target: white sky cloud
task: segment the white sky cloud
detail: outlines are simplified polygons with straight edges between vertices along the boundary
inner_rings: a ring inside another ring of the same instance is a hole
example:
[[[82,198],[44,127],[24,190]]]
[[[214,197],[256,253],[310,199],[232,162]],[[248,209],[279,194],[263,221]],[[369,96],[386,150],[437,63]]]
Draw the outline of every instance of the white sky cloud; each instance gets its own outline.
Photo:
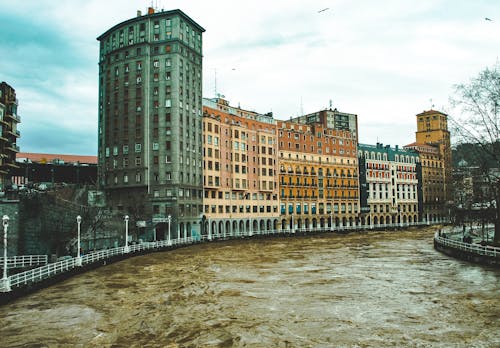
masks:
[[[204,36],[204,97],[213,97],[217,70],[217,92],[224,94],[231,104],[264,113],[272,110],[276,119],[287,119],[302,112],[309,113],[328,107],[330,99],[340,111],[358,114],[361,142],[405,145],[413,141],[416,128],[415,115],[435,104],[436,109],[446,109],[453,84],[464,82],[497,61],[500,53],[500,8],[498,1],[434,0],[412,1],[392,0],[370,1],[335,1],[311,0],[234,2],[230,1],[152,1],[167,10],[179,8],[206,29]],[[19,112],[22,117],[20,146],[22,151],[95,154],[97,147],[97,124],[98,36],[113,26],[136,15],[137,10],[144,12],[151,1],[138,0],[128,1],[111,0],[105,1],[56,1],[48,0],[16,2],[1,0],[0,32],[8,34],[0,36],[0,78],[16,88],[20,102]],[[50,137],[35,135],[46,130],[48,125],[56,127]],[[70,135],[77,139],[68,142]],[[485,16],[494,21],[484,21]]]

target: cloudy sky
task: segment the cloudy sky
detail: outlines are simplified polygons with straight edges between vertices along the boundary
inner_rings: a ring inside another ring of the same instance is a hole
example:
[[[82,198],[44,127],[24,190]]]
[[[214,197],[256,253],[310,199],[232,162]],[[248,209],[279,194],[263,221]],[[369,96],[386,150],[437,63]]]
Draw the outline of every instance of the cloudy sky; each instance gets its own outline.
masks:
[[[14,1],[0,0],[0,81],[5,81],[16,89],[22,122],[19,126],[21,152],[34,152],[95,155],[97,151],[98,44],[96,37],[118,23],[133,17],[139,9],[144,13],[149,4],[167,10],[179,8],[206,29],[204,36],[204,97],[213,97],[216,92],[225,95],[232,105],[263,113],[273,111],[275,118],[282,119],[327,108],[331,102],[340,111],[358,114],[360,142],[404,145],[413,141],[416,126],[415,115],[432,107],[449,113],[448,100],[456,83],[465,82],[500,59],[500,3],[496,0],[378,0],[336,0],[219,1],[131,0],[36,0]]]

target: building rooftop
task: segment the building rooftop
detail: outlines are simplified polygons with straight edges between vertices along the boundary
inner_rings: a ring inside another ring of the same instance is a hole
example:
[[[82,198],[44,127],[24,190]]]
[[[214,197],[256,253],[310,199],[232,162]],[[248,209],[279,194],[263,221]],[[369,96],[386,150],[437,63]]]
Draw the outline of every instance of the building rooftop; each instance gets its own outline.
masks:
[[[424,111],[421,113],[417,114],[417,116],[422,116],[433,115],[440,114],[446,116],[448,115],[444,113],[436,110],[430,109],[431,110]]]
[[[167,11],[162,10],[156,13],[154,9],[152,12],[150,7],[145,15],[138,11],[138,16],[131,18],[116,25],[111,28],[97,38],[99,41],[106,37],[106,36],[122,26],[125,26],[137,21],[142,20],[148,17],[154,17],[174,15],[178,15],[184,18],[188,22],[202,32],[205,32],[205,29],[202,27],[182,11],[180,9],[176,9]]]
[[[21,152],[16,154],[16,162],[24,162],[26,161],[38,163],[51,163],[56,162],[59,164],[65,163],[68,164],[88,164],[97,165],[97,156],[74,155],[56,154],[30,153],[25,153]]]

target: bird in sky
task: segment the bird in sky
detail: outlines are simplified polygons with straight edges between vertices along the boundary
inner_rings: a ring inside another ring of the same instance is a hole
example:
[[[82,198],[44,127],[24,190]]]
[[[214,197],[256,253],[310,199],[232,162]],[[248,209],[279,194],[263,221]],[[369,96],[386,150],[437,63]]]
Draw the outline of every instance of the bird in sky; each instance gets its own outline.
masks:
[[[329,10],[329,8],[325,8],[323,9],[318,11],[318,13],[319,13]]]
[[[491,21],[493,20],[487,17],[485,17],[485,20],[487,21]]]

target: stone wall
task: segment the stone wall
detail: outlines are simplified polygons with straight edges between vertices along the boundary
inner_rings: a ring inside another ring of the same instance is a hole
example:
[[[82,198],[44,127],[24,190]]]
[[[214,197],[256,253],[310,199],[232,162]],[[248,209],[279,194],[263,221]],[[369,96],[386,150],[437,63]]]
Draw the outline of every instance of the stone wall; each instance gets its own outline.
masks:
[[[8,232],[7,241],[7,246],[8,256],[18,255],[18,246],[20,238],[19,233],[19,201],[15,200],[5,200],[0,202],[0,219],[6,214],[9,218]],[[0,234],[1,255],[3,258],[3,231],[4,233],[3,226],[0,229],[1,233]]]
[[[75,186],[51,192],[38,192],[34,191],[19,195],[19,201],[4,201],[1,205],[1,214],[9,215],[10,219],[9,230],[9,255],[45,254],[58,256],[71,254],[75,255],[77,250],[77,223],[76,218],[79,214],[82,218],[81,227],[81,247],[83,252],[93,249],[99,249],[112,247],[124,244],[124,225],[122,216],[115,216],[98,207],[90,207],[86,205],[88,188],[79,188]]]

